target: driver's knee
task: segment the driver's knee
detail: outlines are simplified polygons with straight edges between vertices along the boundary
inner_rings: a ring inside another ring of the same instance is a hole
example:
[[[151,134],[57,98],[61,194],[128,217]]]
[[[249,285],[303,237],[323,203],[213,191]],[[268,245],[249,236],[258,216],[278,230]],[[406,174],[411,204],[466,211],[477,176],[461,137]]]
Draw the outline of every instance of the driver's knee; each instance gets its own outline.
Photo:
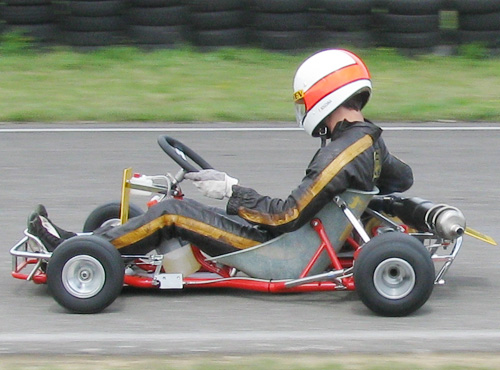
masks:
[[[184,199],[168,198],[150,207],[147,212],[158,216],[168,214],[175,215],[175,214],[188,216],[192,216],[196,214],[200,214],[207,209],[207,206],[191,199]]]
[[[154,218],[161,215],[170,214],[176,214],[183,210],[187,203],[185,200],[183,200],[172,198],[168,198],[149,207],[146,214],[153,215]]]

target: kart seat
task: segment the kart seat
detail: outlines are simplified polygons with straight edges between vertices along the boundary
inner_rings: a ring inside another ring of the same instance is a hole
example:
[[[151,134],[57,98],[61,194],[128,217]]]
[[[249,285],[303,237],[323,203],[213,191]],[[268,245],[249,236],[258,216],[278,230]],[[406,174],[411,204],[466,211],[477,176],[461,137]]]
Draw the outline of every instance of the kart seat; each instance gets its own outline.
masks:
[[[309,223],[294,231],[281,235],[271,240],[257,246],[243,250],[210,258],[209,260],[233,267],[254,278],[278,280],[299,278],[321,243],[319,236]],[[334,248],[338,251],[352,231],[352,225],[338,205],[332,201],[325,205],[314,218],[320,219]],[[378,193],[378,189],[368,192],[350,189],[339,195],[358,219],[366,208],[372,197]],[[310,272],[312,274],[323,273],[331,262],[327,254],[324,250]]]

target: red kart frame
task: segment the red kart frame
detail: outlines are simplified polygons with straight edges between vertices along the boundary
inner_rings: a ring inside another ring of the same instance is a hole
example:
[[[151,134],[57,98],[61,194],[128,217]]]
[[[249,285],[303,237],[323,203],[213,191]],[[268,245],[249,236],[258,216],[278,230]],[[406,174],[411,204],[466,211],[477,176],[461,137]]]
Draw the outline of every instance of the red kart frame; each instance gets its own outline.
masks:
[[[341,277],[341,284],[331,281],[319,281],[293,286],[287,285],[287,281],[276,281],[233,276],[232,268],[227,266],[220,267],[215,263],[208,261],[201,251],[195,246],[191,246],[194,257],[201,266],[199,271],[213,273],[213,277],[184,277],[183,282],[185,288],[231,288],[273,293],[294,292],[304,292],[346,290],[355,290],[353,275]],[[47,284],[47,274],[39,268],[42,261],[50,259],[51,253],[22,251],[18,249],[23,245],[27,245],[29,238],[37,238],[25,232],[27,234],[12,250],[14,258],[12,276],[17,279],[32,281],[37,284]],[[312,219],[311,225],[318,235],[321,241],[315,253],[300,275],[299,279],[305,279],[323,251],[327,252],[331,262],[331,266],[334,270],[343,272],[347,269],[352,268],[356,253],[351,257],[339,257],[328,237],[320,219]],[[124,285],[140,288],[159,288],[159,284],[155,277],[150,277],[124,274]],[[162,265],[140,261],[145,256],[137,256],[136,265],[141,267],[145,271],[152,274]],[[353,238],[348,238],[349,245],[356,251],[361,247]],[[324,278],[334,278],[333,273],[326,273]],[[23,272],[30,266],[35,266],[29,273]],[[335,275],[342,275],[337,272]],[[23,259],[20,263],[19,258]]]

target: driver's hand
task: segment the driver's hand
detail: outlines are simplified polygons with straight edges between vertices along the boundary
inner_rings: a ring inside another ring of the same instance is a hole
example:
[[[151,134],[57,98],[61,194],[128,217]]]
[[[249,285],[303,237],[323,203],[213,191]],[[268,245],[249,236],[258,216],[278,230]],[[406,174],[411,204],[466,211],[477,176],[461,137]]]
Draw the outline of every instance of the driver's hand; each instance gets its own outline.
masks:
[[[229,176],[226,173],[211,169],[201,170],[197,172],[191,172],[184,175],[184,179],[192,180],[194,185],[199,189],[202,194],[208,197],[221,200],[225,197],[230,197],[232,194],[232,186],[238,184],[238,180]]]

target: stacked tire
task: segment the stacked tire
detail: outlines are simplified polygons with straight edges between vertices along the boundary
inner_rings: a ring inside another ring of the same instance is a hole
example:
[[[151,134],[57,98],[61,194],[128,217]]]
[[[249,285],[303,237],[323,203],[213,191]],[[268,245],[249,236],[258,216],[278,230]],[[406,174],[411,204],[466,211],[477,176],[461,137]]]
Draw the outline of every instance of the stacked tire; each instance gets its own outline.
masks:
[[[181,0],[130,0],[130,6],[127,11],[128,33],[131,42],[135,45],[144,48],[170,48],[175,47],[184,43],[186,34],[186,9]]]
[[[380,36],[380,45],[413,51],[429,51],[434,47],[438,45],[440,40],[439,19],[439,13],[441,4],[440,0],[383,0],[388,13],[382,13],[378,15],[381,29]]]
[[[62,29],[65,44],[79,48],[92,48],[120,44],[123,40],[125,24],[123,17],[123,13],[125,4],[124,0],[68,0],[63,3],[60,24]]]
[[[247,44],[248,40],[248,30],[246,21],[247,17],[245,1],[239,0],[185,0],[188,10],[188,22],[190,26],[190,39],[195,46],[202,49],[211,49],[223,47],[239,47]]]
[[[253,0],[253,9],[252,32],[253,38],[257,46],[268,50],[289,51],[295,51],[303,49],[311,45],[310,37],[310,23],[309,4],[309,0]]]
[[[30,37],[36,43],[41,45],[46,44],[50,44],[55,41],[56,31],[56,27],[54,9],[51,0],[4,0],[4,5],[2,8],[2,17],[5,22],[4,32],[19,32],[25,36]]]
[[[321,11],[315,17],[315,26],[321,30],[321,44],[325,47],[339,47],[343,46],[348,47],[368,47],[372,45],[372,35],[371,31],[372,17],[371,11],[372,5],[372,0],[316,0],[316,4]]]
[[[496,0],[455,0],[455,5],[458,11],[459,35],[460,43],[464,44],[473,43],[484,43],[488,48],[500,49],[500,1]]]

